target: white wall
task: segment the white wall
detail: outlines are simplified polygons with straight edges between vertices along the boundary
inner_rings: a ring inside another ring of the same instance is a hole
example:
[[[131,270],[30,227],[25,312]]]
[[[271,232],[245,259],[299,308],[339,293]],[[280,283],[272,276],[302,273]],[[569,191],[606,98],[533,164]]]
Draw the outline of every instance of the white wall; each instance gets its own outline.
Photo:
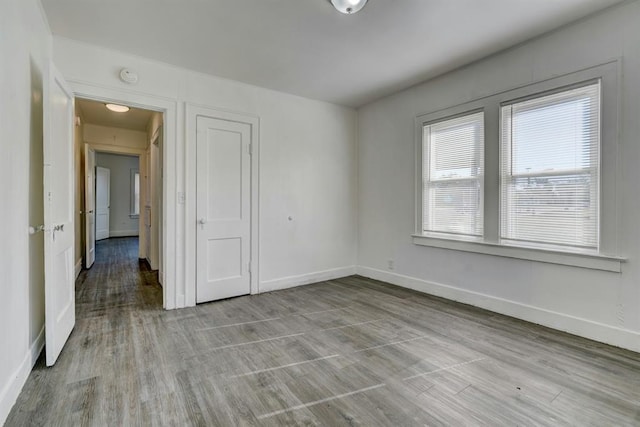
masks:
[[[135,169],[139,171],[139,158],[136,156],[129,156],[99,152],[96,155],[96,165],[110,170],[110,204],[109,229],[110,237],[138,236],[139,232],[139,221],[137,217],[131,217],[131,170]]]
[[[358,271],[362,274],[454,299],[624,347],[640,351],[640,228],[637,223],[640,210],[640,193],[637,189],[640,182],[640,20],[640,1],[615,8],[515,48],[363,107],[359,111],[359,208]],[[617,202],[620,214],[618,239],[620,254],[629,258],[621,274],[412,245],[411,235],[414,230],[414,117],[505,90],[602,63],[615,58],[622,58],[620,163],[622,180],[618,184]],[[390,272],[387,263],[392,258],[396,268]]]
[[[43,126],[42,117],[42,87],[51,50],[51,39],[48,28],[41,14],[39,3],[34,0],[0,1],[0,184],[0,281],[0,426],[3,422],[20,391],[43,345],[44,317],[44,266],[42,233],[32,236],[28,235],[28,226],[43,224],[42,149]]]
[[[83,126],[83,133],[84,141],[99,150],[101,146],[108,146],[111,150],[115,147],[121,147],[142,150],[147,149],[148,141],[146,132],[91,124],[87,124]]]
[[[74,83],[151,95],[164,100],[174,100],[178,107],[177,127],[178,131],[176,159],[178,163],[177,171],[166,170],[165,175],[176,174],[177,187],[169,190],[176,193],[184,191],[187,196],[186,204],[194,204],[195,188],[186,187],[185,157],[195,146],[194,141],[185,141],[184,116],[185,102],[254,115],[260,117],[260,240],[260,286],[262,291],[298,284],[309,283],[321,278],[345,275],[354,272],[356,251],[356,113],[352,109],[281,93],[206,75],[145,59],[61,38],[54,38],[54,60],[66,78]],[[184,218],[185,205],[177,205],[176,270],[179,277],[193,277],[194,263],[185,258],[184,229],[195,226],[195,218]],[[118,71],[125,66],[136,69],[141,77],[134,89],[118,80]],[[185,279],[177,279],[177,301],[184,297]]]

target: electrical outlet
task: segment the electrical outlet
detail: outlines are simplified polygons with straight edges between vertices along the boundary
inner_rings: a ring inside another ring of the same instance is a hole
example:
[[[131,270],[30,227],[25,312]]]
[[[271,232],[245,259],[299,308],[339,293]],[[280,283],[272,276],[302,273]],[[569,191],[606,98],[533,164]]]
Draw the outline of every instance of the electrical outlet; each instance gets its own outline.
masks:
[[[388,267],[389,270],[394,270],[395,266],[394,260],[389,260],[387,261]]]

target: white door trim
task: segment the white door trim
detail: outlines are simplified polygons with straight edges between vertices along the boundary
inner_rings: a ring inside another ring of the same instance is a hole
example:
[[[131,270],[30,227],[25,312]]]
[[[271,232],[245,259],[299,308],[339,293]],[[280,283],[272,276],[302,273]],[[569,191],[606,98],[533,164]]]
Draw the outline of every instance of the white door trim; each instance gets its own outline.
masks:
[[[184,180],[181,174],[183,162],[183,151],[178,149],[177,136],[177,129],[179,124],[177,100],[146,94],[130,89],[117,89],[105,86],[90,84],[85,82],[69,79],[68,81],[76,97],[103,102],[113,102],[164,113],[164,122],[163,168],[166,172],[162,190],[163,204],[163,234],[162,249],[164,261],[163,306],[166,310],[185,307],[185,291],[178,283],[184,283],[184,249],[177,233],[184,211],[184,206],[177,203],[177,194],[184,185]],[[106,151],[103,146],[97,151]]]
[[[197,241],[196,234],[197,224],[196,201],[196,171],[197,117],[201,116],[244,123],[251,126],[251,217],[251,294],[259,294],[259,164],[259,130],[260,120],[258,116],[242,113],[232,112],[205,106],[187,103],[186,108],[185,135],[186,168],[185,251],[185,258],[192,264],[185,267],[185,306],[196,306],[196,251]]]
[[[86,144],[97,153],[104,153],[124,155],[131,156],[137,156],[139,157],[144,155],[145,151],[144,149],[135,148],[129,147],[123,147],[111,145],[103,144],[98,144],[89,142],[84,144]]]
[[[95,259],[96,236],[95,229],[96,210],[95,187],[96,178],[95,174],[96,160],[96,152],[89,145],[84,144],[83,148],[84,154],[84,174],[83,178],[84,192],[85,196],[83,209],[84,213],[84,259],[85,268],[89,269],[93,266]],[[83,224],[76,224],[76,227],[81,227]],[[77,269],[76,279],[80,271]],[[76,179],[78,175],[76,170]]]
[[[111,195],[110,186],[110,169],[102,167],[96,165],[95,170],[95,205],[94,209],[95,215],[95,235],[96,241],[110,238],[110,199]],[[100,229],[98,227],[98,218],[106,215],[106,230]],[[106,207],[101,205],[99,207],[99,195],[106,191]],[[106,188],[101,188],[99,176],[106,176]]]

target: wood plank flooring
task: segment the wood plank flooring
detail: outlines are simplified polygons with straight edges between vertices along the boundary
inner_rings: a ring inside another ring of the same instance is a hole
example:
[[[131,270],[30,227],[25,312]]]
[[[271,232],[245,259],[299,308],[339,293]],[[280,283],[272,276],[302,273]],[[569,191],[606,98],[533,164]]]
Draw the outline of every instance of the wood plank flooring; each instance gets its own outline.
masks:
[[[56,366],[46,369],[42,355],[7,420],[6,426],[140,426],[252,426],[256,425],[469,426],[640,426],[640,355],[500,315],[356,276],[267,294],[237,298],[176,311],[162,311],[162,293],[155,274],[137,261],[137,239],[115,239],[99,242],[97,262],[91,270],[82,272],[77,284],[77,324]]]

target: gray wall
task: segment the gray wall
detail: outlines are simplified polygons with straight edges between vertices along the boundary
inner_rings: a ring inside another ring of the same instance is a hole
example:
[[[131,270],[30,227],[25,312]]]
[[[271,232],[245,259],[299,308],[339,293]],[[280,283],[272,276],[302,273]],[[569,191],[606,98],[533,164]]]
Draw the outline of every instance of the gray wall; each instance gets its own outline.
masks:
[[[130,236],[136,236],[139,234],[138,219],[130,217],[131,179],[131,169],[139,169],[139,158],[136,156],[131,156],[102,153],[97,153],[96,158],[96,164],[98,166],[110,169],[110,200],[111,204],[109,225],[111,237]]]
[[[362,107],[359,111],[359,212],[358,271],[362,274],[454,299],[624,347],[640,350],[640,228],[637,223],[639,209],[640,155],[640,1],[624,4],[504,52]],[[619,254],[629,258],[622,266],[622,274],[415,245],[410,237],[414,230],[415,206],[414,180],[415,150],[414,121],[416,116],[471,101],[478,98],[597,65],[621,57],[619,162],[616,170],[602,173],[617,173],[615,203],[619,214],[616,236]],[[390,270],[387,260],[395,260],[395,269]]]

